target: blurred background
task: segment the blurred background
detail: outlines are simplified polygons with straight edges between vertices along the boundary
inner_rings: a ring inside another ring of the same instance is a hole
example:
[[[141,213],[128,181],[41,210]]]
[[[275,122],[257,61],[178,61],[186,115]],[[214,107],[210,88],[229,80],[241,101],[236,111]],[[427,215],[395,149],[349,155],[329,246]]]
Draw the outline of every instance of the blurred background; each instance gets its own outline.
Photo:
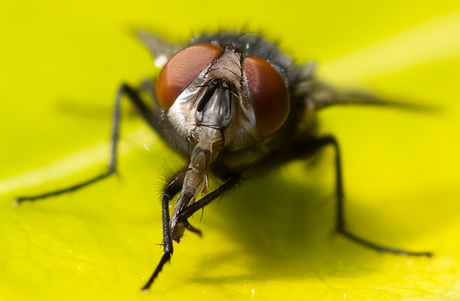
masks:
[[[0,271],[0,297],[5,300],[101,299],[123,300],[148,299],[226,300],[258,298],[266,300],[312,300],[353,298],[357,300],[459,300],[460,234],[459,135],[460,6],[457,1],[378,1],[234,1],[230,2],[152,1],[20,1],[3,0],[0,4]],[[333,153],[329,148],[312,160],[291,163],[263,177],[251,180],[206,208],[201,223],[198,215],[190,221],[204,232],[203,240],[190,233],[176,247],[174,257],[147,295],[138,293],[161,257],[161,217],[159,197],[166,177],[185,163],[125,106],[123,121],[119,175],[81,191],[14,208],[14,196],[44,192],[82,180],[105,170],[108,153],[112,103],[117,88],[123,81],[133,85],[158,73],[148,52],[136,40],[132,32],[136,27],[151,30],[175,42],[186,42],[192,34],[228,29],[256,31],[275,41],[298,62],[318,61],[318,76],[333,85],[376,93],[382,96],[432,107],[424,112],[391,108],[350,106],[329,108],[320,113],[321,132],[335,134],[342,148],[348,229],[380,244],[435,253],[433,260],[376,253],[334,234]]]

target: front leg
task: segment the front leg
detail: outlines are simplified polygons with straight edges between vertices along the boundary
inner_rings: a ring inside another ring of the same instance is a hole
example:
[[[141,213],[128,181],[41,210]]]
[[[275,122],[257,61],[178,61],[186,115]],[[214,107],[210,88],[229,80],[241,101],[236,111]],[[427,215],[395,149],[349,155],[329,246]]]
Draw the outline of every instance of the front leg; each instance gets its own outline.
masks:
[[[156,279],[166,263],[169,262],[173,253],[173,242],[171,234],[170,222],[169,207],[169,203],[180,191],[183,185],[184,180],[185,176],[185,171],[181,170],[174,176],[166,186],[163,192],[162,197],[162,221],[163,241],[163,245],[164,253],[161,259],[154,272],[145,285],[143,286],[142,291],[147,291],[150,287],[154,280]]]
[[[240,182],[240,177],[235,175],[231,177],[222,185],[207,195],[197,202],[186,207],[178,214],[178,221],[184,223],[188,224],[187,219],[193,215],[197,211],[207,206],[210,202],[214,200],[225,192],[236,186]]]
[[[169,202],[180,190],[183,184],[185,176],[184,172],[180,172],[176,177],[171,180],[165,189],[162,199],[163,236],[163,241],[164,253],[154,272],[142,289],[142,291],[147,291],[158,276],[166,263],[169,262],[173,253],[173,236],[175,231],[175,227],[184,227],[201,236],[201,231],[200,231],[189,224],[188,219],[190,217],[197,211],[203,208],[226,191],[235,186],[239,182],[239,177],[235,176],[231,178],[221,186],[204,197],[199,201],[181,209],[176,215],[177,217],[177,221],[171,229],[170,225],[169,206]]]

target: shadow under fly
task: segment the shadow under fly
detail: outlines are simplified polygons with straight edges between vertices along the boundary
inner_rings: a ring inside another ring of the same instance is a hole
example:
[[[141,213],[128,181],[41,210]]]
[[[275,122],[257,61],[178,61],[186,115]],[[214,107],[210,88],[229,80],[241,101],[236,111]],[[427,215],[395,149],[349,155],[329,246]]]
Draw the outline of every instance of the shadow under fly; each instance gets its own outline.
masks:
[[[339,104],[398,105],[367,94],[337,90],[314,78],[314,63],[296,64],[273,43],[256,34],[228,31],[195,36],[185,45],[171,43],[154,34],[139,30],[138,37],[155,58],[155,65],[162,69],[157,77],[143,82],[138,88],[122,84],[116,94],[112,120],[111,152],[107,171],[90,179],[72,186],[41,194],[17,198],[18,203],[40,199],[76,190],[97,182],[117,172],[117,153],[122,99],[128,99],[140,115],[166,142],[186,158],[187,164],[170,178],[163,190],[162,199],[163,255],[149,280],[141,289],[148,290],[173,254],[173,241],[179,243],[186,229],[201,236],[201,232],[187,221],[192,215],[229,190],[242,183],[242,179],[249,178],[291,160],[309,157],[327,147],[334,149],[336,213],[336,231],[351,240],[378,251],[417,256],[431,256],[431,252],[417,252],[382,246],[347,231],[344,216],[344,191],[342,183],[341,156],[338,142],[333,135],[320,136],[317,130],[316,114],[324,108]],[[208,176],[210,172],[223,182],[217,189],[208,192]],[[171,216],[169,210],[169,203],[175,199],[175,205]],[[144,98],[152,98],[150,103]]]

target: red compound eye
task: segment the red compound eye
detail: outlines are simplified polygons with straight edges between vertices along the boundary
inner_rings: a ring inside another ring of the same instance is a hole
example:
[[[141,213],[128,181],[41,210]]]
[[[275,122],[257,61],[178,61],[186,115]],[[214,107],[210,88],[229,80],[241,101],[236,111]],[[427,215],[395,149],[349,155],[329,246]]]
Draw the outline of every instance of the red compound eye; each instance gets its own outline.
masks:
[[[161,106],[166,110],[170,108],[178,97],[195,79],[198,75],[218,57],[221,52],[221,48],[218,46],[210,44],[203,44],[189,47],[182,50],[172,56],[159,73],[156,83],[156,90],[157,98]]]
[[[248,83],[252,104],[256,119],[256,126],[261,136],[267,136],[277,131],[284,123],[288,115],[290,107],[290,103],[288,91],[285,82],[277,70],[268,62],[258,57],[248,56],[244,61],[244,70]]]

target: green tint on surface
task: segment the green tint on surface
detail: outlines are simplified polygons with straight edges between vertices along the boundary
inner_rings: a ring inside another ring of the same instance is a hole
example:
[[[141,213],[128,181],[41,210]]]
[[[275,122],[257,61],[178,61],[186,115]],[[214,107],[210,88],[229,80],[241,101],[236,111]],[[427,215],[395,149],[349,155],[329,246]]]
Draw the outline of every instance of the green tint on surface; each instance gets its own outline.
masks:
[[[0,78],[0,300],[239,300],[246,299],[277,300],[460,300],[460,209],[459,160],[460,100],[459,78],[460,62],[460,7],[456,1],[391,1],[369,4],[365,1],[320,1],[300,2],[234,1],[225,3],[129,1],[94,2],[28,1],[17,2],[4,0],[0,4]],[[159,197],[165,177],[185,164],[126,107],[123,122],[119,175],[77,192],[18,207],[11,206],[15,196],[43,192],[74,183],[104,170],[108,152],[111,109],[116,88],[123,81],[133,84],[157,72],[147,51],[133,38],[131,30],[137,27],[152,29],[176,41],[185,41],[193,33],[221,28],[244,28],[261,32],[275,40],[299,62],[315,59],[319,62],[318,75],[334,84],[379,92],[384,96],[437,107],[429,113],[375,107],[335,107],[320,112],[321,132],[335,134],[342,147],[348,228],[355,233],[383,244],[415,250],[431,250],[435,255],[432,260],[376,253],[334,234],[333,152],[330,148],[313,160],[294,162],[259,179],[251,179],[207,208],[201,223],[199,214],[190,221],[204,232],[203,240],[189,232],[176,248],[173,259],[148,294],[140,294],[139,289],[151,274],[161,255],[161,217]]]

